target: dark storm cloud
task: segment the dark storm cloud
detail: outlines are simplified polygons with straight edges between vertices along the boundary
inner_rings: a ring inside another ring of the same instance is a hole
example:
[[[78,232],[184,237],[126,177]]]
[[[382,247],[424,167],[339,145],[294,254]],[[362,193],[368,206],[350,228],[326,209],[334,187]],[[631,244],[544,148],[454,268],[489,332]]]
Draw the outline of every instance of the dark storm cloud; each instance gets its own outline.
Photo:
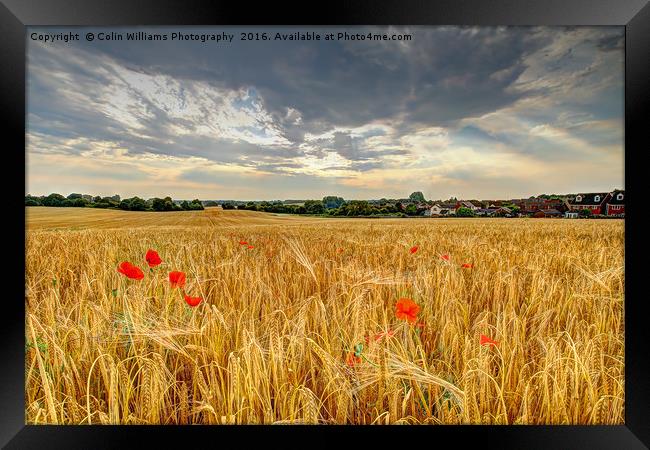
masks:
[[[460,162],[440,154],[452,152],[455,146],[464,146],[489,161],[489,153],[504,151],[544,161],[553,156],[566,161],[584,157],[585,142],[595,147],[614,146],[622,134],[614,122],[622,117],[622,28],[438,27],[357,27],[353,30],[337,27],[304,28],[322,35],[344,31],[359,33],[411,33],[412,41],[234,41],[230,43],[198,43],[194,41],[104,41],[45,44],[28,41],[28,133],[39,146],[29,148],[30,153],[84,155],[98,147],[120,149],[120,155],[201,158],[215,164],[230,164],[281,175],[300,172],[347,170],[378,178],[377,171],[423,167],[435,160],[437,170],[449,170]],[[183,31],[194,33],[230,32],[279,33],[296,32],[297,28],[189,27]],[[116,29],[112,31],[159,33],[179,30],[164,27]],[[299,180],[323,187],[330,184],[313,181],[317,176],[305,175]],[[471,179],[469,171],[458,179]],[[107,31],[90,28],[83,31]]]
[[[395,42],[283,42],[279,41],[247,42],[236,41],[228,45],[199,45],[189,42],[126,42],[80,43],[79,47],[90,52],[104,54],[127,68],[149,74],[165,74],[177,79],[200,80],[221,88],[238,89],[254,86],[259,92],[267,109],[292,141],[301,142],[303,132],[324,132],[335,126],[358,126],[374,120],[395,119],[398,114],[406,114],[406,123],[446,124],[462,118],[490,111],[515,101],[520,95],[506,90],[524,69],[523,56],[549,43],[552,35],[523,28],[413,28],[393,30],[413,33],[413,40],[402,44]],[[286,120],[287,108],[293,108],[302,114],[302,124],[298,127]],[[269,27],[268,33],[295,31]],[[211,32],[215,30],[197,29],[194,33]],[[316,30],[323,34],[332,30],[326,28]],[[367,28],[373,31],[384,31],[384,28]]]

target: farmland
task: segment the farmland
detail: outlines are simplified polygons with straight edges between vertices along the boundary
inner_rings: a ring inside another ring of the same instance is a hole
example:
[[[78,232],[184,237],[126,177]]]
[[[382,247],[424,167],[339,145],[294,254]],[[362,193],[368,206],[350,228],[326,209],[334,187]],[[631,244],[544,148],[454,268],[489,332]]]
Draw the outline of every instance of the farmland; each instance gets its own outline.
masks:
[[[377,219],[313,218],[213,208],[204,211],[152,212],[26,207],[26,316],[25,331],[26,421],[32,424],[289,424],[622,424],[624,420],[624,221],[528,219]],[[190,308],[167,278],[170,271],[186,272],[186,292],[203,300]],[[395,304],[406,297],[421,307],[413,324],[396,316]],[[116,271],[123,260],[142,267],[145,278],[133,281]],[[163,263],[150,269],[143,258],[148,249],[156,249]],[[482,345],[482,335],[496,343]]]

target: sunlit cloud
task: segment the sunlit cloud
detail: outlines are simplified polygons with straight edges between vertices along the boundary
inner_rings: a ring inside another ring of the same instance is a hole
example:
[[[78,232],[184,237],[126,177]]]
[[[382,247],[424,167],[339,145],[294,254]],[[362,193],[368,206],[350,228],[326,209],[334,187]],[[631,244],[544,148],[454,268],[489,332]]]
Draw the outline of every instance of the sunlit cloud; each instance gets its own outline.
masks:
[[[54,45],[28,41],[27,190],[33,194],[82,192],[97,195],[172,196],[176,198],[239,199],[317,198],[332,194],[353,198],[403,197],[419,189],[429,198],[510,198],[542,193],[562,193],[623,187],[623,29],[619,27],[528,28],[398,27],[389,32],[410,32],[414,36],[411,42],[240,43],[217,48],[194,42],[79,42]]]

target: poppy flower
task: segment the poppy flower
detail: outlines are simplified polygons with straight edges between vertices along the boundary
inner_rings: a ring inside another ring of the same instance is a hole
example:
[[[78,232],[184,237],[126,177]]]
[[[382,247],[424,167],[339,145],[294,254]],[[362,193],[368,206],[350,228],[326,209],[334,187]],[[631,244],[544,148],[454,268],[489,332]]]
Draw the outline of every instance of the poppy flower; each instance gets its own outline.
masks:
[[[450,256],[448,254],[444,254],[440,256],[441,259],[445,261],[449,261],[450,260]]]
[[[349,352],[346,358],[346,363],[349,367],[353,367],[354,365],[359,364],[363,361],[362,360],[360,356],[356,356],[354,352]]]
[[[252,249],[255,247],[252,245],[248,245],[247,247],[248,249]]]
[[[181,287],[185,285],[186,280],[186,276],[184,272],[176,271],[174,271],[169,273],[169,279],[172,288]]]
[[[498,343],[497,341],[493,340],[488,337],[484,335],[481,335],[480,338],[480,344],[483,345],[492,345],[496,346]]]
[[[396,308],[396,318],[406,320],[413,324],[417,321],[417,315],[420,310],[420,306],[418,305],[410,299],[406,298],[401,298],[397,301]]]
[[[238,244],[243,245],[248,245],[248,242],[246,241],[242,241],[244,240],[238,242],[240,243]]]
[[[162,263],[162,261],[159,255],[155,250],[149,249],[146,254],[145,258],[149,266],[149,267],[153,267],[157,266]]]
[[[413,254],[417,252],[419,248],[418,246],[414,246],[410,248],[410,253]]]
[[[184,298],[186,302],[189,306],[194,307],[200,304],[202,300],[202,298],[200,297],[193,297],[186,295],[185,293]]]
[[[131,279],[140,280],[144,279],[144,274],[140,268],[136,266],[129,262],[124,261],[120,264],[117,270],[118,272],[123,274]]]
[[[473,264],[471,263],[465,263],[460,267],[465,268],[473,268]]]

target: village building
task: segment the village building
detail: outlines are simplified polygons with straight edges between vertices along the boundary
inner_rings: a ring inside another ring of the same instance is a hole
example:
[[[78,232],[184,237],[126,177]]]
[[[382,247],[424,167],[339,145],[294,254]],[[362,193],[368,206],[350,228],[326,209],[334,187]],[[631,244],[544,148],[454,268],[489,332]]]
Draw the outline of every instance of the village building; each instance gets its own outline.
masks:
[[[457,202],[454,208],[456,211],[460,208],[463,207],[473,210],[471,211],[476,211],[481,208],[481,207],[477,205],[470,201],[460,201],[458,202]]]
[[[455,214],[455,205],[436,203],[425,211],[424,215],[428,217],[437,216],[446,216]]]
[[[605,214],[605,206],[611,197],[611,193],[604,193],[581,193],[576,195],[575,198],[569,201],[570,210],[573,211],[579,212],[583,210],[590,210],[593,215]]]
[[[554,209],[563,212],[569,209],[569,205],[566,200],[559,199],[530,198],[532,199],[516,199],[511,201],[514,205],[519,207],[521,212],[529,214],[534,213],[538,211],[542,211]]]
[[[614,190],[611,194],[609,199],[606,204],[605,215],[612,216],[623,217],[625,213],[625,206],[624,202],[625,192],[622,190]]]
[[[549,218],[562,217],[563,213],[556,209],[543,209],[545,210],[540,210],[534,213],[533,216],[535,218]]]

